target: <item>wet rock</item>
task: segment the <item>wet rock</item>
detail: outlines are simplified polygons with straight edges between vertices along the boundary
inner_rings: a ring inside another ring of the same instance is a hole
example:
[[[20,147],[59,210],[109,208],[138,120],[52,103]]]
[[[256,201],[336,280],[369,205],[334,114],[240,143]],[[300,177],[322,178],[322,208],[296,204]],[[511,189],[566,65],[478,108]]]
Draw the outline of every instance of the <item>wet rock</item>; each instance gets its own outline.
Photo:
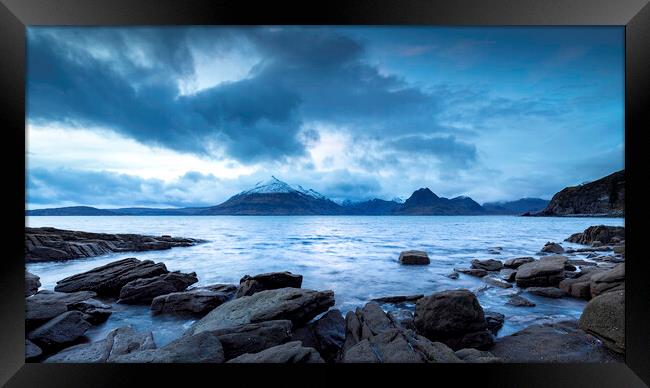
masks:
[[[415,314],[414,318],[417,332],[432,341],[438,341],[444,343],[453,349],[459,349],[467,347],[478,348],[488,347],[493,343],[492,335],[488,330],[483,310],[474,294],[467,290],[460,289],[435,293],[419,300],[416,304]]]
[[[35,228],[25,227],[25,258],[26,262],[56,261],[97,256],[109,253],[117,252],[161,250],[179,246],[191,246],[203,241],[197,239],[147,236],[132,234],[115,234],[95,233],[57,229],[49,227]]]
[[[151,310],[154,315],[161,314],[185,314],[204,315],[229,299],[229,295],[227,293],[212,291],[209,289],[198,288],[187,291],[175,292],[155,297],[151,303]]]
[[[486,276],[482,278],[483,281],[492,286],[498,287],[501,288],[512,288],[512,285],[506,281],[496,278],[488,276]]]
[[[25,299],[26,306],[25,313],[25,324],[28,331],[67,311],[72,310],[72,306],[79,302],[85,301],[97,295],[94,292],[84,291],[72,293],[62,293],[43,290],[34,295]]]
[[[459,278],[459,274],[456,272],[454,271],[446,275],[445,276],[453,280],[455,280]]]
[[[559,288],[569,295],[577,298],[590,299],[591,297],[591,276],[603,271],[602,269],[594,267],[587,267],[580,272],[577,277],[562,280],[559,284]]]
[[[573,272],[577,270],[577,268],[573,265],[567,262],[566,264],[565,262],[564,269],[566,271]]]
[[[412,250],[407,251],[400,252],[399,260],[400,264],[407,265],[426,265],[430,264],[430,260],[426,252],[422,251]]]
[[[399,309],[401,310],[397,310],[386,313],[392,321],[395,322],[398,328],[406,329],[416,331],[414,320],[414,315],[410,311],[403,309]]]
[[[101,296],[114,297],[118,296],[123,286],[132,281],[138,279],[155,277],[169,272],[163,263],[155,263],[150,260],[141,261],[134,258],[127,258],[110,263],[93,269],[89,271],[71,276],[59,281],[55,287],[55,291],[66,292],[72,292],[86,290],[95,292]]]
[[[346,329],[345,340],[343,348],[344,353],[351,347],[363,340],[371,337],[388,330],[397,328],[397,323],[392,320],[390,316],[386,314],[376,302],[369,302],[362,308],[357,308],[354,312],[350,311],[345,316]]]
[[[576,363],[593,362],[597,363],[623,361],[610,352],[594,337],[579,329],[575,320],[557,323],[540,325],[532,325],[512,335],[500,338],[490,350],[495,356],[500,358],[505,362],[516,362],[527,363],[550,362],[563,363],[572,362]]]
[[[89,299],[80,302],[74,303],[68,306],[69,310],[74,310],[79,311],[85,314],[85,319],[93,325],[97,325],[106,321],[110,316],[113,312],[111,306],[94,299]]]
[[[532,294],[549,298],[563,298],[566,294],[562,289],[553,287],[530,287],[525,290]]]
[[[104,339],[98,341],[76,345],[65,349],[45,360],[45,362],[89,363],[97,363],[110,362],[122,355],[137,351],[156,348],[151,332],[145,333],[138,333],[129,326],[125,326],[110,331]]]
[[[586,245],[593,243],[595,241],[599,241],[603,244],[607,244],[619,242],[625,238],[625,228],[623,227],[599,225],[597,226],[590,226],[583,232],[574,234],[565,240],[566,241]]]
[[[410,302],[412,303],[425,296],[422,294],[416,294],[414,295],[391,296],[372,299],[372,300],[379,303],[386,303],[397,304]]]
[[[294,288],[281,288],[283,289],[261,291],[252,295],[231,300],[217,307],[200,320],[196,322],[190,330],[191,333],[198,333],[204,331],[210,331],[243,324],[282,319],[290,320],[294,325],[299,326],[305,324],[318,315],[334,305],[334,291],[318,291]]]
[[[516,282],[519,287],[554,287],[558,286],[559,282],[564,279],[564,267],[567,260],[566,256],[555,255],[543,257],[539,260],[522,265],[518,268],[516,276]]]
[[[622,290],[625,288],[625,264],[621,263],[612,269],[598,273],[592,275],[590,279],[590,290],[592,297],[608,292]]]
[[[501,329],[504,323],[505,319],[505,315],[497,312],[485,311],[484,314],[488,330],[494,335]]]
[[[256,323],[252,323],[234,326],[216,330],[210,332],[217,336],[222,346],[226,361],[246,353],[256,353],[268,348],[285,343],[292,338],[292,326],[291,321],[285,320],[274,320]]]
[[[124,285],[120,291],[118,303],[126,304],[150,304],[155,297],[185,290],[189,285],[199,282],[194,272],[188,274],[177,272],[171,272],[159,276],[143,279],[134,280]]]
[[[288,343],[272,347],[257,353],[252,354],[248,353],[235,358],[228,361],[228,363],[323,363],[324,361],[315,349],[303,347],[300,341],[287,342]]]
[[[488,351],[481,351],[476,349],[470,348],[465,348],[455,352],[455,355],[460,359],[465,362],[472,363],[501,363],[502,361],[500,358],[496,357]]]
[[[45,351],[54,350],[66,345],[74,342],[81,338],[91,325],[84,318],[84,314],[77,311],[67,311],[43,324],[28,334],[28,339]]]
[[[514,258],[506,260],[503,265],[507,268],[516,269],[521,265],[535,261],[536,260],[532,257],[517,257],[519,258]]]
[[[300,340],[305,347],[311,347],[316,349],[326,362],[333,362],[338,359],[345,340],[345,320],[339,310],[334,309],[329,311],[316,321],[298,329],[294,332],[293,339]]]
[[[611,291],[598,296],[591,300],[584,309],[579,321],[579,327],[602,340],[605,345],[610,349],[621,354],[625,352],[625,290]]]
[[[497,255],[502,253],[500,252],[504,249],[501,247],[492,247],[487,249],[489,254],[493,254]]]
[[[135,351],[111,358],[110,362],[121,363],[220,363],[224,362],[224,353],[220,342],[215,334],[208,332],[204,332],[195,335],[182,337],[158,349],[152,349]]]
[[[277,272],[260,274],[253,276],[245,275],[240,281],[240,285],[235,296],[238,298],[242,296],[248,296],[260,291],[276,289],[288,287],[299,288],[301,287],[303,278],[302,275],[294,274],[286,271],[284,272]]]
[[[552,242],[547,242],[541,250],[542,251],[540,252],[557,254],[564,253],[564,249],[560,244]]]
[[[483,277],[487,275],[489,273],[484,269],[478,269],[470,268],[472,269],[462,268],[454,268],[454,271],[473,276],[478,277]]]
[[[496,271],[500,270],[503,266],[502,262],[497,260],[492,259],[482,260],[474,259],[471,263],[471,268],[478,269],[482,269],[488,271]]]
[[[42,354],[42,350],[35,344],[29,340],[25,338],[25,361],[33,361],[38,359]]]
[[[509,268],[505,268],[500,271],[499,276],[500,278],[509,282],[514,282],[515,280],[517,271],[513,269]]]
[[[27,271],[25,271],[25,297],[27,297],[33,295],[37,292],[39,287],[41,286],[40,279],[39,277]]]
[[[507,304],[519,307],[532,307],[536,305],[535,303],[525,298],[518,295],[512,295],[508,300],[506,303]]]

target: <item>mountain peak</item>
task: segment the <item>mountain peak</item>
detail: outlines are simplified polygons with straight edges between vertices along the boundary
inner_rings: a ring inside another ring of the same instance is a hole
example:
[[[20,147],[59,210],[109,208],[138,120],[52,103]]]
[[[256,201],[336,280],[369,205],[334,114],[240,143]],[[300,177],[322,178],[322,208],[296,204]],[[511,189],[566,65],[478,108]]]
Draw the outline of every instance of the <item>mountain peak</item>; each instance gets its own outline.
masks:
[[[253,188],[240,192],[238,196],[244,195],[259,194],[288,193],[297,193],[318,199],[327,199],[326,197],[312,189],[306,189],[299,185],[291,185],[279,179],[272,175],[270,179],[258,182]]]

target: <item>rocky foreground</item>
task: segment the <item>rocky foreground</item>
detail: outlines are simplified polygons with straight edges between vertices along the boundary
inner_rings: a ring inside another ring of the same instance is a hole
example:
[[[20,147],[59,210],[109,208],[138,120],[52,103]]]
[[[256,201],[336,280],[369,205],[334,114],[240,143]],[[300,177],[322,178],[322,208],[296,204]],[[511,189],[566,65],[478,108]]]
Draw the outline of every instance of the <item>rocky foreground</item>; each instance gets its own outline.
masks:
[[[116,252],[135,252],[170,249],[174,247],[188,247],[203,241],[195,239],[173,237],[166,235],[157,237],[134,234],[117,234],[95,233],[77,231],[63,230],[49,227],[33,228],[25,227],[25,262],[56,261],[91,257]]]
[[[130,257],[60,280],[53,291],[41,290],[38,276],[26,272],[26,360],[50,362],[135,362],[324,363],[549,362],[604,362],[621,361],[625,352],[624,333],[624,230],[597,225],[568,238],[589,246],[579,251],[594,253],[593,261],[569,259],[577,250],[565,250],[560,244],[549,242],[542,249],[543,257],[474,260],[469,268],[458,268],[448,276],[455,279],[461,273],[482,278],[487,286],[517,289],[503,302],[525,308],[533,303],[518,294],[523,290],[548,298],[576,297],[590,300],[579,320],[531,326],[512,335],[495,339],[506,317],[502,314],[484,310],[473,292],[463,289],[449,290],[426,295],[389,296],[373,300],[344,316],[336,308],[334,291],[302,289],[302,276],[288,272],[275,272],[243,277],[238,285],[226,284],[192,287],[198,280],[195,273],[169,272],[164,264]],[[88,329],[109,319],[113,303],[150,306],[152,314],[178,314],[196,318],[194,323],[179,339],[159,348],[151,332],[140,332],[129,326],[114,329],[102,340],[90,342],[83,336]],[[404,265],[428,265],[426,252],[406,251],[399,261]],[[414,312],[386,313],[381,307],[385,304],[415,303]],[[500,254],[496,246],[490,253]]]

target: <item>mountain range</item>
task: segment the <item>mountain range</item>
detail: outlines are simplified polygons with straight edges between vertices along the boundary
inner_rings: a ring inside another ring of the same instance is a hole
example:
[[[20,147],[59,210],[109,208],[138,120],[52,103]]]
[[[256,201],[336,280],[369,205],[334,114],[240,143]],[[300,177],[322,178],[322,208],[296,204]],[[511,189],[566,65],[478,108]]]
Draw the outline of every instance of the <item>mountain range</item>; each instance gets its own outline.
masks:
[[[548,202],[542,199],[526,198],[511,202],[492,203],[481,205],[469,197],[461,196],[450,199],[438,196],[428,188],[417,189],[405,202],[398,199],[388,201],[377,198],[360,202],[345,201],[340,204],[311,189],[306,189],[298,185],[291,185],[272,176],[268,181],[257,183],[253,188],[240,192],[219,205],[207,207],[165,208],[135,208],[101,209],[85,206],[77,206],[31,210],[26,211],[27,216],[71,216],[112,215],[116,216],[131,215],[479,215],[502,214],[519,214],[527,212],[537,212],[545,208]]]

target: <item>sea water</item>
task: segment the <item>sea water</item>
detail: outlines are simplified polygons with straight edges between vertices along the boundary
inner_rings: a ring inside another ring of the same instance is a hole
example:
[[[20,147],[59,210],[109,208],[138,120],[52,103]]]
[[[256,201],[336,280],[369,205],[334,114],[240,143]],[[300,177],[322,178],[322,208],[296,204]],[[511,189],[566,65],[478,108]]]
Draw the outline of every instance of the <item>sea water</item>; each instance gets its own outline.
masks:
[[[79,260],[27,264],[27,269],[40,277],[42,288],[52,290],[58,280],[122,258],[131,257],[164,262],[170,271],[196,272],[199,286],[217,283],[238,283],[241,276],[277,271],[288,271],[303,275],[303,288],[335,291],[336,307],[344,314],[366,303],[373,298],[396,295],[429,294],[437,291],[465,288],[475,292],[483,309],[505,314],[505,323],[498,336],[509,335],[532,324],[579,318],[587,301],[570,297],[551,299],[522,292],[522,296],[536,303],[536,307],[516,307],[505,304],[509,295],[518,289],[486,288],[482,279],[462,274],[455,280],[445,277],[456,267],[469,267],[471,260],[492,258],[504,261],[509,258],[525,256],[539,257],[540,248],[548,241],[561,242],[565,248],[581,246],[562,241],[572,234],[598,224],[622,226],[625,220],[618,218],[575,218],[496,216],[74,216],[57,217],[42,216],[25,218],[29,227],[49,226],[58,228],[93,232],[167,235],[204,239],[207,243],[161,251],[119,253]],[[106,322],[90,329],[86,334],[92,340],[102,339],[112,329],[129,324],[137,330],[153,332],[156,343],[161,346],[178,337],[194,322],[190,319],[164,315],[152,317],[149,307],[113,304],[114,312]],[[426,266],[405,266],[398,263],[399,252],[412,249],[427,251],[432,263]],[[499,255],[488,253],[491,247],[502,247]],[[388,311],[398,307],[382,305]],[[414,305],[403,305],[407,310]]]

